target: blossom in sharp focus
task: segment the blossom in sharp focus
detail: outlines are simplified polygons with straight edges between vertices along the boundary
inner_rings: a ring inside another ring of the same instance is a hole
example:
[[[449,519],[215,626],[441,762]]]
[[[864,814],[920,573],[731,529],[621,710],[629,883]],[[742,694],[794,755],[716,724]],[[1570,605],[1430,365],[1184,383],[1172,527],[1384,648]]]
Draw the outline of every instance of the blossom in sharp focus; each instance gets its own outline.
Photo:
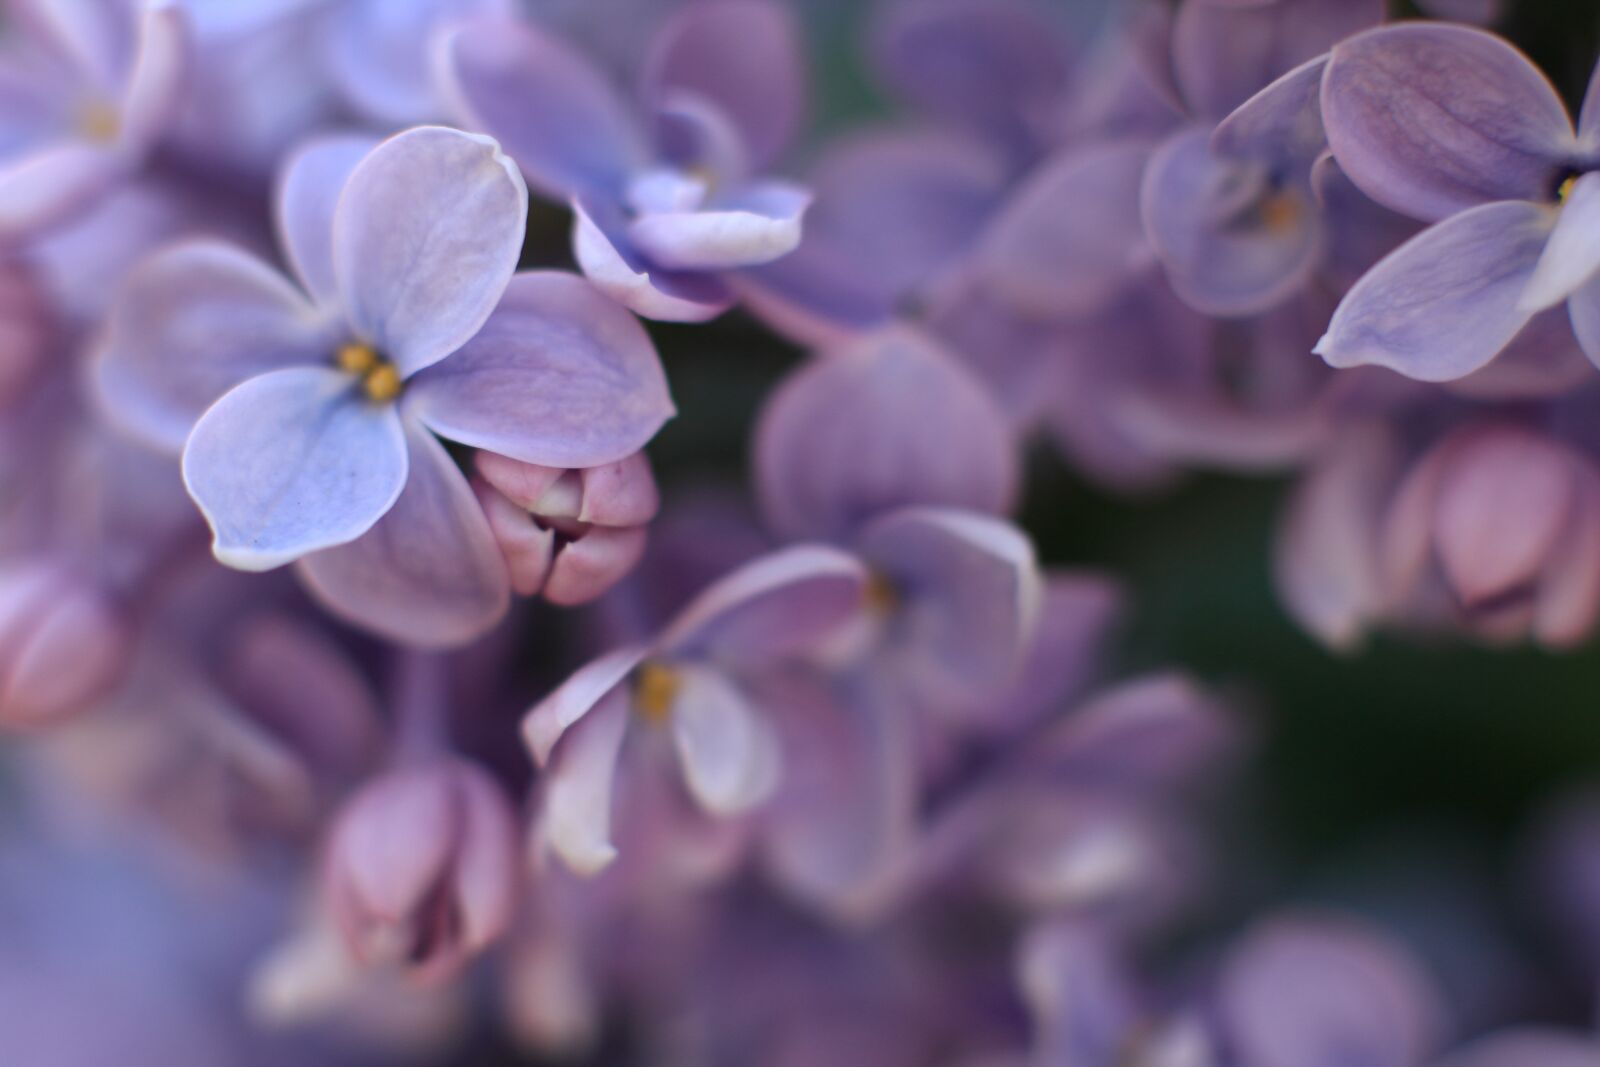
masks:
[[[563,42],[529,26],[505,20],[479,20],[451,32],[441,49],[444,88],[468,126],[494,135],[519,164],[536,193],[571,205],[575,213],[574,253],[585,274],[612,297],[647,318],[699,322],[725,311],[735,300],[724,274],[780,259],[797,247],[810,194],[792,183],[758,177],[783,149],[799,122],[805,87],[790,14],[766,0],[701,0],[686,7],[660,30],[643,70],[641,104],[627,102],[588,59]]]
[[[212,527],[217,558],[242,570],[264,570],[297,560],[309,588],[336,612],[397,640],[444,645],[469,640],[500,618],[510,593],[504,560],[470,487],[436,436],[543,466],[580,467],[614,462],[638,450],[673,412],[654,348],[633,319],[579,278],[555,273],[514,274],[526,208],[521,177],[491,139],[438,127],[419,127],[369,150],[359,138],[321,140],[296,154],[279,187],[280,234],[303,290],[245,252],[209,240],[179,244],[154,255],[130,275],[97,355],[98,396],[110,418],[169,448],[182,444],[185,485]]]
[[[1459,379],[1494,359],[1538,312],[1566,303],[1577,336],[1591,360],[1600,360],[1600,244],[1592,238],[1600,209],[1600,79],[1592,79],[1576,128],[1548,80],[1521,52],[1493,34],[1463,26],[1415,23],[1374,30],[1335,47],[1322,82],[1322,109],[1329,142],[1341,168],[1368,196],[1397,211],[1434,224],[1375,265],[1347,294],[1315,350],[1336,368],[1375,363],[1427,382]]]

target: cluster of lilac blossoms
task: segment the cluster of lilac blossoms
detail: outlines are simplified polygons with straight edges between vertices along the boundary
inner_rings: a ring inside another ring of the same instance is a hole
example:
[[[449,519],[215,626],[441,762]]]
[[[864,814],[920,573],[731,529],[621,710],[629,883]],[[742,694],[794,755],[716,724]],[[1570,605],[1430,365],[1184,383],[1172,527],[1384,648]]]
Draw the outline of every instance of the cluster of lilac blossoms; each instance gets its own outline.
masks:
[[[1263,892],[1275,855],[1233,811],[1262,715],[1247,686],[1220,686],[1125,647],[1136,603],[1119,575],[1068,564],[1020,518],[1072,505],[1027,498],[1041,451],[1102,491],[1144,501],[1199,470],[1290,479],[1271,564],[1277,596],[1299,627],[1341,655],[1380,631],[1568,648],[1595,635],[1600,597],[1600,71],[1574,113],[1535,63],[1493,31],[1502,4],[1436,0],[1396,23],[1372,0],[0,0],[0,732],[0,1063],[36,1065],[461,1062],[1062,1067],[1576,1067],[1600,1063],[1592,994],[1600,974],[1600,814],[1580,792],[1527,833],[1526,882],[1572,959],[1529,960],[1471,910],[1309,886]],[[671,383],[709,349],[763,339],[771,386],[757,402],[675,403]],[[855,62],[881,105],[862,118],[829,103],[821,74]],[[704,436],[716,462],[686,461],[671,437]]]

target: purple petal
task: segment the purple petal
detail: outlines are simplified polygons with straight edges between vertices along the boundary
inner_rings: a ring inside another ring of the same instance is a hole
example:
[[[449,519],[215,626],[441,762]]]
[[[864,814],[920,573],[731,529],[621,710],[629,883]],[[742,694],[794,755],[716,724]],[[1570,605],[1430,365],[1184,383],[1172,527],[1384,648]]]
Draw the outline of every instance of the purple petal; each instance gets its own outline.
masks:
[[[450,358],[422,372],[412,384],[405,400],[407,409],[441,436],[529,463],[562,468],[592,467],[621,460],[647,443],[674,412],[663,370],[648,336],[635,319],[580,278],[556,271],[518,274],[482,330]]]
[[[1173,32],[1173,62],[1176,78],[1193,113],[1200,118],[1221,118],[1283,74],[1325,52],[1346,37],[1381,22],[1385,9],[1381,0],[1279,0],[1254,4],[1231,4],[1202,1],[1180,5]]]
[[[126,161],[112,147],[67,140],[0,163],[0,241],[15,243],[61,223],[106,190],[126,170]]]
[[[111,421],[160,447],[177,453],[204,410],[231,388],[268,370],[327,361],[337,342],[337,328],[271,267],[244,251],[218,241],[198,240],[171,245],[137,265],[125,280],[96,351],[94,369],[97,400]]]
[[[700,806],[711,814],[727,816],[743,813],[766,799],[777,784],[780,763],[776,737],[771,726],[736,687],[718,670],[698,665],[684,665],[676,668],[680,686],[671,713],[671,730],[688,787]]]
[[[1343,170],[1370,197],[1403,214],[1431,221],[1493,200],[1552,200],[1556,178],[1577,147],[1565,108],[1546,78],[1524,55],[1498,37],[1466,26],[1408,23],[1371,31],[1340,44],[1333,52],[1323,82],[1322,109],[1329,142]]]
[[[610,694],[618,689],[628,677],[647,657],[650,650],[642,646],[629,646],[611,652],[583,666],[558,688],[529,710],[522,724],[523,737],[539,767],[546,765],[558,741],[571,726],[588,714]]]
[[[1600,1053],[1600,1048],[1590,1035],[1550,1029],[1522,1028],[1479,1039],[1438,1061],[1437,1067],[1592,1067]]]
[[[361,133],[320,137],[302,146],[289,157],[279,173],[275,199],[275,220],[279,241],[300,282],[318,303],[331,307],[337,306],[337,285],[333,263],[333,223],[336,205],[349,177],[361,160],[378,144],[378,139]]]
[[[394,641],[417,647],[454,647],[478,638],[500,620],[509,606],[509,580],[503,558],[468,483],[440,443],[422,427],[404,419],[404,441],[410,457],[410,472],[402,492],[387,513],[360,539],[304,558],[299,573],[317,598],[332,613]]]
[[[43,46],[56,57],[72,65],[83,80],[100,92],[112,91],[125,75],[133,46],[133,29],[130,5],[99,0],[21,0],[8,6],[7,17],[35,37],[33,44]],[[176,5],[165,0],[148,5],[156,12],[172,15]]]
[[[1221,155],[1270,163],[1286,160],[1315,160],[1327,145],[1321,118],[1319,93],[1328,57],[1320,56],[1293,69],[1244,102],[1214,129],[1210,143],[1213,151]]]
[[[937,707],[958,707],[1000,695],[1018,676],[1032,638],[1043,587],[1031,542],[1011,524],[988,516],[954,510],[913,507],[894,512],[870,524],[859,538],[862,554],[889,580],[898,600],[891,655],[897,674],[919,697]]]
[[[473,17],[510,17],[515,9],[511,0],[353,0],[334,13],[326,32],[330,74],[347,100],[363,114],[393,127],[440,118],[441,105],[429,74],[430,50],[443,26]]]
[[[1148,236],[1165,266],[1174,289],[1194,308],[1218,316],[1254,314],[1273,308],[1304,286],[1319,261],[1324,245],[1322,227],[1308,189],[1296,184],[1280,186],[1265,166],[1217,156],[1209,148],[1209,135],[1200,128],[1174,137],[1152,157],[1141,190],[1141,204]]]
[[[774,551],[743,565],[706,589],[681,611],[661,635],[659,646],[675,659],[705,658],[746,669],[808,652],[855,618],[863,606],[867,574],[859,561],[845,553],[820,545],[798,545]]]
[[[1487,363],[1514,338],[1533,315],[1518,305],[1545,245],[1554,217],[1549,209],[1537,204],[1520,201],[1486,204],[1440,222],[1409,241],[1379,263],[1345,296],[1315,351],[1337,368],[1375,363],[1422,381],[1447,381],[1464,376]]]
[[[617,761],[630,718],[629,696],[624,691],[613,689],[572,730],[543,778],[544,792],[539,828],[542,839],[573,871],[586,876],[597,873],[615,859],[617,851],[611,840],[611,813]]]
[[[1058,571],[1046,573],[1039,615],[1029,653],[1014,684],[1002,700],[981,709],[970,724],[976,729],[1001,734],[1025,728],[1044,716],[1059,711],[1064,702],[1083,689],[1103,668],[1102,656],[1109,649],[1113,626],[1120,622],[1126,607],[1123,591],[1114,582],[1097,574]]]
[[[633,242],[648,259],[670,270],[722,270],[766,264],[791,252],[800,244],[801,220],[812,199],[804,189],[785,183],[767,182],[742,188],[722,203],[710,209],[646,214],[634,220],[628,231]]]
[[[482,20],[452,32],[441,45],[443,90],[455,110],[471,128],[485,131],[506,147],[533,187],[544,196],[558,201],[581,195],[619,195],[628,177],[648,161],[648,152],[634,116],[606,77],[570,45],[516,21]]]
[[[1409,1067],[1427,1059],[1439,1028],[1437,995],[1416,963],[1399,949],[1351,922],[1301,919],[1278,921],[1255,931],[1229,960],[1221,980],[1220,1009],[1242,1063],[1294,1067],[1319,1067],[1343,1061],[1378,1067]]]
[[[159,136],[181,102],[185,78],[190,60],[188,19],[183,8],[173,0],[160,0],[146,6],[140,20],[136,56],[122,97],[118,144],[126,151],[143,154]]]
[[[1525,310],[1538,311],[1555,306],[1581,287],[1600,270],[1600,242],[1595,241],[1595,234],[1600,231],[1600,172],[1591,172],[1576,180],[1563,203],[1548,242],[1518,306]]]
[[[1141,142],[1122,142],[1066,152],[1043,164],[1017,189],[987,229],[976,254],[975,267],[1009,306],[1028,317],[1054,319],[1098,310],[1154,262],[1141,222],[1138,189],[1151,150]]]
[[[927,338],[911,329],[892,329],[805,364],[775,391],[760,417],[756,433],[755,463],[762,506],[770,525],[787,538],[845,539],[872,517],[907,504],[941,505],[998,513],[1009,510],[1019,482],[1016,445],[1003,415],[980,383]]]
[[[364,403],[349,376],[320,367],[297,367],[264,373],[232,389],[209,408],[194,427],[183,453],[183,481],[214,532],[213,553],[225,564],[243,570],[268,570],[310,553],[359,538],[391,509],[407,483],[408,461],[400,420],[392,407]]]
[[[1120,955],[1101,930],[1087,923],[1079,925],[1063,921],[1031,930],[1019,943],[1018,983],[1038,1030],[1034,1048],[1040,1063],[1055,1063],[1067,1067],[1099,1063],[1115,1063],[1139,1028],[1138,1009],[1129,975],[1124,972]]]
[[[1585,354],[1591,362],[1600,368],[1600,278],[1594,278],[1570,295],[1568,302],[1568,311],[1574,334]]]
[[[419,127],[400,133],[373,150],[350,174],[334,214],[333,269],[347,315],[361,337],[377,346],[407,377],[445,357],[472,338],[493,311],[515,269],[523,245],[527,209],[526,188],[512,163],[491,139],[441,127]]]
[[[669,322],[704,322],[721,314],[734,303],[733,294],[721,280],[710,274],[661,270],[644,259],[626,238],[627,221],[618,207],[573,200],[574,217],[573,254],[585,276],[608,297],[642,317]]]
[[[646,99],[658,102],[673,93],[687,91],[706,99],[727,114],[741,134],[756,169],[765,169],[792,139],[803,117],[807,93],[805,61],[795,18],[784,6],[771,0],[703,0],[680,9],[658,32],[644,66],[643,88]]]
[[[1223,709],[1190,678],[1177,674],[1158,674],[1129,680],[1095,696],[1030,747],[1029,757],[1060,772],[1078,775],[1081,780],[1146,789],[1158,788],[1178,781],[1214,759],[1230,739],[1234,729]]]

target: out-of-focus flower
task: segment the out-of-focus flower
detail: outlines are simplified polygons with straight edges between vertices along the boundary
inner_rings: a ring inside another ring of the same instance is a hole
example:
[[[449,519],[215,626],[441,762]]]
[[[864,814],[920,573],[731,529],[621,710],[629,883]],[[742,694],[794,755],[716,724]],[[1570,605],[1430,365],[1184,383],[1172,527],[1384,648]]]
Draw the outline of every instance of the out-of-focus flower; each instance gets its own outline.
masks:
[[[0,60],[0,242],[17,243],[64,220],[138,168],[163,131],[180,94],[186,62],[187,38],[184,10],[176,0],[23,0],[7,8],[8,29]]]
[[[522,596],[542,595],[555,604],[574,605],[592,600],[606,592],[638,563],[645,550],[647,525],[659,507],[659,496],[646,456],[638,452],[614,464],[576,470],[563,470],[524,463],[490,452],[477,453],[478,497],[507,562],[513,591]]]
[[[508,17],[514,12],[514,0],[337,0],[328,16],[329,24],[325,37],[330,77],[353,108],[375,120],[397,126],[438,120],[446,116],[447,107],[436,89],[431,53],[441,36],[455,23],[478,17]]]
[[[576,215],[573,252],[586,275],[612,297],[647,318],[700,322],[726,310],[735,299],[723,274],[779,259],[797,247],[810,194],[792,183],[756,177],[777,157],[797,128],[804,105],[804,75],[791,14],[770,0],[696,0],[663,25],[642,73],[642,106],[637,111],[586,58],[553,36],[507,20],[482,20],[453,31],[442,48],[445,89],[468,124],[496,137],[522,168],[535,192],[571,205]]]
[[[469,486],[434,434],[545,466],[578,467],[614,462],[636,451],[673,412],[660,364],[638,324],[581,280],[552,272],[513,275],[526,209],[521,178],[491,140],[442,128],[420,126],[371,149],[361,138],[318,141],[297,155],[286,172],[278,200],[280,232],[305,293],[250,255],[216,242],[182,243],[148,260],[128,279],[97,356],[98,397],[110,418],[169,448],[182,442],[185,484],[213,528],[217,558],[239,569],[264,570],[296,560],[310,588],[336,612],[392,638],[419,644],[457,644],[481,633],[503,614],[510,593],[504,560]]]
[[[775,664],[810,653],[861,611],[867,585],[866,571],[851,556],[823,546],[803,545],[779,550],[741,567],[707,588],[649,643],[623,647],[590,663],[532,709],[524,722],[524,736],[539,765],[548,765],[540,823],[542,841],[578,872],[594,873],[616,858],[609,827],[613,780],[625,737],[657,724],[669,728],[687,786],[702,808],[716,815],[740,815],[768,797],[779,778],[781,757],[774,729],[746,680]]]
[[[120,606],[71,567],[38,560],[0,569],[0,722],[13,729],[42,727],[93,705],[119,681],[131,651],[131,625]]]
[[[427,764],[398,768],[365,785],[339,815],[328,844],[325,875],[332,913],[353,955],[368,966],[401,968],[426,981],[447,978],[499,937],[509,926],[517,898],[518,844],[513,814],[499,786],[479,768],[460,760],[443,758]]]
[[[1589,1034],[1548,1028],[1527,1028],[1498,1033],[1478,1040],[1461,1049],[1435,1061],[1436,1067],[1585,1067],[1596,1062],[1600,1054],[1600,1044]]]
[[[1337,368],[1373,363],[1425,381],[1451,381],[1493,360],[1538,312],[1566,303],[1579,341],[1592,359],[1600,360],[1600,284],[1591,280],[1600,263],[1592,236],[1600,208],[1600,179],[1593,172],[1600,154],[1600,104],[1591,86],[1575,131],[1566,109],[1548,81],[1528,59],[1504,40],[1471,27],[1416,23],[1374,30],[1335,47],[1322,83],[1323,116],[1332,150],[1349,179],[1382,205],[1434,224],[1381,261],[1346,295],[1316,351]]]

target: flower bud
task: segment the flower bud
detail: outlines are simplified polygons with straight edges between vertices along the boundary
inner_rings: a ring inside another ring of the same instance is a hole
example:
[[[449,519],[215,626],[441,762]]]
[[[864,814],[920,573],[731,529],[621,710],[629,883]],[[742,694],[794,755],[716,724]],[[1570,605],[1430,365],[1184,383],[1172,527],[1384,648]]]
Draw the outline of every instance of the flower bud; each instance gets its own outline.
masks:
[[[525,596],[542,595],[553,603],[570,606],[598,598],[631,570],[644,553],[647,523],[655,516],[659,501],[653,475],[643,453],[636,453],[616,463],[594,468],[564,470],[523,463],[487,451],[477,455],[478,498],[507,562],[515,592]]]
[[[31,271],[16,262],[0,262],[0,408],[6,407],[29,387],[47,354],[55,330],[50,316],[45,310],[49,305],[48,299]]]
[[[12,728],[30,728],[52,723],[85,710],[105,696],[122,677],[132,642],[128,622],[106,594],[81,574],[63,564],[44,560],[32,560],[0,570],[0,724]]]
[[[513,813],[498,786],[479,768],[456,759],[395,770],[367,784],[347,805],[335,824],[326,861],[330,909],[352,955],[363,965],[400,968],[425,981],[448,977],[507,930],[517,897],[518,843]]]

